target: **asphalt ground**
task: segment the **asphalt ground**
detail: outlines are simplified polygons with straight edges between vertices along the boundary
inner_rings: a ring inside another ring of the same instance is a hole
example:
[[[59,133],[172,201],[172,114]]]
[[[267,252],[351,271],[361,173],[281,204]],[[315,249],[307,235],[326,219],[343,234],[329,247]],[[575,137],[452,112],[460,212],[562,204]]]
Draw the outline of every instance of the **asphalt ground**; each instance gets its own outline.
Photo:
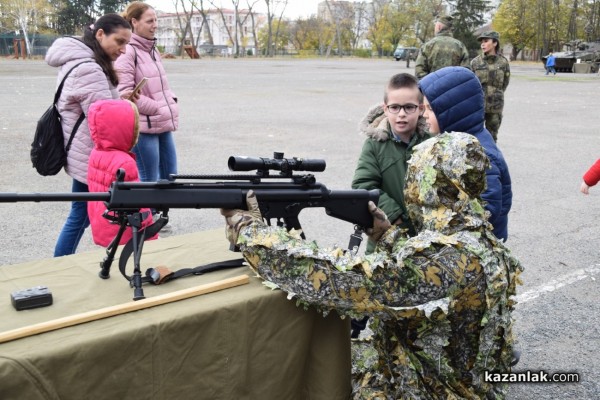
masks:
[[[546,77],[541,64],[514,63],[506,98],[504,120],[499,135],[499,144],[509,165],[513,181],[513,207],[510,214],[508,245],[525,266],[516,313],[515,331],[523,355],[515,371],[578,372],[580,383],[520,383],[511,385],[509,399],[600,399],[600,331],[599,242],[600,188],[592,188],[589,197],[578,192],[583,173],[600,155],[598,143],[600,76],[563,73]],[[300,60],[200,59],[196,60],[165,60],[166,70],[181,107],[180,128],[176,135],[180,173],[208,174],[227,173],[227,158],[232,155],[271,157],[274,151],[284,152],[286,157],[324,158],[328,167],[316,179],[331,189],[348,189],[363,140],[357,127],[369,107],[381,101],[385,82],[396,72],[414,72],[401,61],[352,59]],[[0,147],[0,192],[69,192],[71,181],[63,172],[53,177],[40,177],[31,166],[28,153],[37,120],[52,100],[57,72],[40,60],[1,60],[0,65],[0,130],[4,145]],[[0,266],[51,257],[56,239],[70,207],[68,203],[0,204]],[[300,215],[307,236],[323,245],[347,245],[352,226],[325,216],[323,209],[304,210]],[[171,219],[175,235],[224,227],[218,210],[172,210]],[[86,232],[79,251],[100,251]]]

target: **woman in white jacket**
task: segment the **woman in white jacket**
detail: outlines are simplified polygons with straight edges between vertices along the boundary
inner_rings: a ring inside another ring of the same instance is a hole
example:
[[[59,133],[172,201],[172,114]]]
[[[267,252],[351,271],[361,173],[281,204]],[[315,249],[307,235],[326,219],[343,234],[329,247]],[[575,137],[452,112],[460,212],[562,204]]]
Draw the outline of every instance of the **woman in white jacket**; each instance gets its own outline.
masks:
[[[66,145],[76,122],[82,113],[86,115],[91,104],[98,100],[120,98],[117,90],[118,78],[112,64],[124,51],[131,36],[131,25],[118,14],[108,14],[101,17],[92,25],[86,27],[82,38],[66,37],[57,39],[48,50],[45,59],[50,66],[60,68],[57,79],[57,86],[68,71],[75,67],[66,80],[57,106],[62,118],[62,126]],[[86,119],[77,130],[67,157],[66,173],[73,178],[72,192],[88,192],[87,179],[88,159],[93,146]],[[73,202],[69,215],[58,238],[54,253],[55,257],[74,254],[85,230],[89,225],[86,202]],[[124,98],[131,93],[123,93]]]

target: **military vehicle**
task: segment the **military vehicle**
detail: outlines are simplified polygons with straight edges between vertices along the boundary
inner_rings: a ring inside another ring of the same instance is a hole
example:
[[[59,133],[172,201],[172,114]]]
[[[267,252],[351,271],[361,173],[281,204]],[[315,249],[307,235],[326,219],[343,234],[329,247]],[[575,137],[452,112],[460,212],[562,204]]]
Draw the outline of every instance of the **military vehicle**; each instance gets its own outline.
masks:
[[[404,60],[408,57],[410,57],[410,60],[416,60],[418,53],[419,49],[415,47],[406,47],[398,46],[394,52],[393,56],[396,61]]]
[[[586,42],[577,40],[565,44],[567,51],[558,52],[554,53],[555,61],[555,68],[557,72],[573,72],[573,67],[575,63],[587,63],[591,65],[590,72],[594,73],[598,71],[598,67],[600,64],[600,41]],[[547,56],[543,56],[542,61],[545,65]]]

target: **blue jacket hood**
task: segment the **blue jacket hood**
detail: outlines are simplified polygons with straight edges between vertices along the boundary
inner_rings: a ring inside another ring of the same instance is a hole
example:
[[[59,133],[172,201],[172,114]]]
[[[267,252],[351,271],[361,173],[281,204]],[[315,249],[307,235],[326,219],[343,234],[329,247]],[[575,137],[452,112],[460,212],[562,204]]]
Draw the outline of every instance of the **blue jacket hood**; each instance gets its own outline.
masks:
[[[463,132],[473,134],[481,132],[484,128],[484,98],[482,86],[476,75],[469,69],[462,67],[445,67],[429,74],[421,79],[419,85],[422,92],[429,102],[439,124],[440,132]]]
[[[445,67],[427,75],[420,80],[419,85],[422,92],[429,102],[438,122],[440,132],[459,132],[468,133],[476,137],[485,150],[490,162],[490,168],[486,173],[486,189],[481,196],[486,203],[485,207],[490,213],[489,221],[493,226],[493,232],[500,239],[505,240],[508,236],[508,214],[512,205],[512,196],[511,181],[507,163],[488,130],[484,126],[484,96],[482,87],[476,75],[469,69],[462,67]]]

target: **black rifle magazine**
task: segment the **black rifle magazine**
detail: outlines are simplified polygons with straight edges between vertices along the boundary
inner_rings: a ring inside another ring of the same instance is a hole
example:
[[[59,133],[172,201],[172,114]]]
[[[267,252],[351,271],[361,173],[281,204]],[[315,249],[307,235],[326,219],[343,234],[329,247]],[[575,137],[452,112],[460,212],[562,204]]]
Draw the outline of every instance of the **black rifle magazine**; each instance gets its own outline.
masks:
[[[17,311],[47,306],[51,305],[53,302],[52,292],[45,286],[37,286],[31,288],[17,291],[11,293],[11,301],[13,306]]]

